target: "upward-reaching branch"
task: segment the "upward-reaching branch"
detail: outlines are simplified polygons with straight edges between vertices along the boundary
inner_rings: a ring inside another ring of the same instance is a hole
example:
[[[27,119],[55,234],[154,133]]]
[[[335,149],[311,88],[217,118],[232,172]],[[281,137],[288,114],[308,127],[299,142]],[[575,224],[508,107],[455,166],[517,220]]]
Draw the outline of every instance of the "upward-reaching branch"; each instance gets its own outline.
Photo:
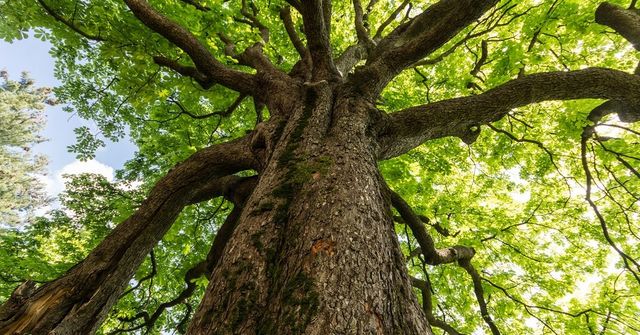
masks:
[[[392,79],[405,68],[428,55],[439,48],[455,36],[463,29],[475,21],[496,4],[499,0],[442,0],[427,8],[422,14],[399,26],[377,44],[370,56],[365,67],[356,73],[356,85],[359,91],[364,93],[370,98],[375,98]]]
[[[338,72],[333,62],[330,41],[331,0],[305,0],[299,4],[299,10],[302,15],[304,24],[304,31],[307,38],[307,45],[311,56],[313,67],[312,71],[314,80],[318,80],[329,79],[333,77],[338,76]]]
[[[470,143],[474,141],[478,134],[480,125],[499,120],[514,108],[534,103],[551,100],[565,100],[590,98],[623,100],[632,105],[637,105],[640,101],[640,77],[617,70],[601,68],[589,68],[582,70],[563,72],[551,72],[528,75],[508,82],[479,95],[451,99],[429,104],[417,106],[394,113],[389,116],[387,128],[380,138],[381,150],[380,159],[387,159],[402,154],[428,140],[449,136],[457,136]]]
[[[209,51],[194,35],[183,27],[164,16],[151,7],[146,0],[125,0],[127,5],[138,19],[151,29],[164,37],[188,54],[194,63],[198,71],[210,78],[217,83],[237,91],[248,94],[253,94],[256,89],[256,81],[253,75],[230,69],[226,67],[215,59]]]
[[[280,17],[283,22],[286,31],[294,47],[303,60],[307,55],[307,50],[303,43],[300,39],[296,31],[291,15],[290,7],[286,6],[281,9],[280,13]]]

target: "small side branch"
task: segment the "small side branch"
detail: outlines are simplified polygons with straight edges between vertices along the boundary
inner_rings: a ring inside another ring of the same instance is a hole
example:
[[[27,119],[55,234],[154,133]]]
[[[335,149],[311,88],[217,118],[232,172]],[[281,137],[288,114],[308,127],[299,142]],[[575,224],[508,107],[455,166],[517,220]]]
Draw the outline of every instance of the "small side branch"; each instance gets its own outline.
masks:
[[[353,0],[353,4],[355,15],[355,28],[357,36],[359,42],[370,47],[374,46],[374,41],[370,38],[368,29],[366,25],[368,24],[364,18],[365,16],[363,8],[360,0]]]
[[[280,17],[283,22],[284,26],[289,38],[291,41],[294,47],[302,59],[306,58],[308,56],[308,52],[306,48],[297,33],[291,16],[290,7],[286,6],[281,9],[280,13]]]
[[[45,11],[57,21],[63,24],[75,32],[88,39],[99,42],[105,41],[105,39],[98,35],[94,35],[85,31],[78,27],[58,13],[50,6],[43,0],[37,0],[38,2]]]
[[[392,206],[397,210],[412,232],[417,241],[424,256],[426,264],[437,265],[456,262],[471,276],[473,282],[476,298],[480,307],[482,318],[491,330],[493,335],[500,335],[499,331],[489,314],[485,299],[480,276],[471,263],[471,260],[475,254],[475,249],[463,246],[456,246],[444,249],[436,249],[433,239],[428,233],[420,220],[403,198],[398,194],[390,190],[390,193]]]
[[[378,28],[374,36],[374,40],[380,40],[384,31],[392,22],[396,20],[397,16],[403,11],[405,7],[410,4],[411,0],[404,0],[390,15]]]
[[[595,131],[595,125],[588,125],[583,130],[581,140],[581,162],[583,170],[585,174],[586,184],[585,199],[595,214],[601,228],[605,240],[616,252],[622,259],[625,269],[629,271],[640,285],[640,263],[621,248],[612,238],[609,231],[609,226],[605,218],[596,203],[592,198],[592,187],[594,183],[594,179],[589,166],[587,155],[587,147],[588,141]],[[608,101],[593,109],[588,116],[589,121],[596,123],[605,116],[609,114],[617,111],[615,102]]]
[[[150,253],[151,270],[148,274],[143,277],[139,279],[135,286],[132,287],[120,295],[120,299],[121,298],[134,291],[140,287],[142,283],[153,278],[157,273],[157,264],[154,251],[153,249]]]
[[[201,4],[194,0],[179,0],[186,4],[190,5],[197,9],[201,11],[206,12],[211,10],[212,9],[208,7]]]
[[[171,97],[167,101],[176,105],[180,111],[178,116],[182,115],[186,115],[193,119],[203,119],[208,118],[214,116],[227,117],[231,115],[238,107],[246,97],[246,95],[241,94],[228,108],[222,111],[217,111],[205,114],[195,114],[186,109],[179,100]]]
[[[233,18],[238,22],[247,24],[253,28],[258,29],[260,33],[262,39],[265,43],[269,43],[269,31],[268,27],[263,24],[257,17],[258,13],[258,9],[252,2],[248,4],[246,0],[242,0],[241,14],[242,14],[244,18]]]
[[[193,78],[203,89],[207,89],[211,87],[215,83],[214,80],[196,69],[195,67],[187,66],[181,64],[177,61],[161,56],[157,56],[153,58],[154,62],[160,66],[166,67],[173,70],[181,75]]]
[[[402,218],[412,231],[425,257],[425,263],[432,265],[436,265],[456,262],[462,259],[471,259],[475,253],[475,249],[464,246],[455,246],[443,249],[436,249],[434,240],[428,233],[420,219],[413,211],[403,198],[397,193],[390,190],[391,200],[392,205],[399,213]]]
[[[423,308],[426,317],[430,325],[444,330],[447,334],[452,335],[463,335],[458,331],[454,327],[442,320],[435,317],[433,313],[432,297],[431,293],[432,289],[428,281],[427,281],[412,277],[411,280],[412,286],[420,290],[422,296],[423,304]]]
[[[493,335],[500,335],[500,332],[491,317],[488,310],[487,304],[484,298],[484,292],[481,281],[481,278],[479,274],[471,263],[470,259],[463,259],[458,261],[459,266],[463,268],[470,276],[472,280],[474,288],[474,292],[475,296],[480,308],[482,318],[490,329]]]

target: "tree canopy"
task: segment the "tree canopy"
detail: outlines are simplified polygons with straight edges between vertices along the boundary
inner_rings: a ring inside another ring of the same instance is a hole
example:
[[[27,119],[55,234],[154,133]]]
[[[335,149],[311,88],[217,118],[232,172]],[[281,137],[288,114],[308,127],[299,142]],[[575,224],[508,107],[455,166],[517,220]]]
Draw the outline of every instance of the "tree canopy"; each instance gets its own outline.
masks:
[[[312,61],[314,70],[309,78],[349,78],[360,84],[353,90],[370,99],[388,124],[380,134],[379,167],[391,190],[396,233],[419,301],[435,333],[611,334],[640,333],[640,123],[638,66],[640,45],[640,14],[635,1],[568,0],[484,1],[442,0],[307,1],[319,5],[317,13],[303,0],[50,1],[0,0],[0,37],[8,41],[34,36],[50,42],[61,86],[54,91],[70,111],[98,124],[97,135],[87,128],[76,129],[78,143],[70,148],[82,158],[90,158],[106,137],[116,141],[127,134],[139,149],[118,173],[115,184],[90,174],[74,178],[62,198],[63,210],[55,211],[23,230],[1,230],[0,299],[8,298],[16,283],[29,279],[39,282],[51,281],[83,258],[116,225],[131,215],[154,185],[177,164],[208,147],[240,138],[275,116],[255,94],[260,72],[298,75]],[[102,326],[103,333],[184,332],[209,280],[193,270],[206,256],[212,240],[236,205],[220,197],[188,206],[142,264]],[[334,14],[318,25],[323,10]],[[443,248],[430,256],[423,248]]]

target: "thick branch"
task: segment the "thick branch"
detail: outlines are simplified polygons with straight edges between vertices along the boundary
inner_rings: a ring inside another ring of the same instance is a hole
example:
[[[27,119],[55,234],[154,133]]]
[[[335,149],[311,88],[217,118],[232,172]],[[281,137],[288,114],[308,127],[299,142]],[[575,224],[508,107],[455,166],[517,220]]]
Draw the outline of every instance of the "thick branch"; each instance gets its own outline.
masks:
[[[238,220],[244,207],[246,201],[256,187],[258,180],[258,176],[241,178],[237,181],[234,186],[225,192],[225,198],[229,199],[234,204],[234,208],[225,220],[225,221],[218,231],[207,256],[204,275],[208,278],[213,271],[219,260],[222,256],[225,247],[237,225]]]
[[[632,43],[636,50],[640,50],[640,13],[635,9],[625,9],[619,6],[605,2],[598,7],[595,14],[596,22],[600,24],[605,25],[613,29],[630,42]]]
[[[590,68],[582,70],[561,72],[552,72],[528,75],[511,81],[478,95],[451,99],[429,104],[417,106],[394,113],[389,116],[387,129],[380,137],[381,150],[380,159],[386,159],[400,155],[428,140],[450,136],[460,137],[467,142],[472,142],[479,133],[479,125],[497,121],[506,115],[511,109],[534,103],[551,100],[565,100],[590,98],[623,100],[632,105],[636,105],[640,100],[640,77],[616,70],[601,68]]]
[[[398,27],[386,37],[381,40],[373,51],[364,68],[356,72],[355,83],[359,91],[371,98],[375,98],[392,79],[405,68],[423,58],[439,48],[455,36],[464,28],[475,21],[496,4],[499,0],[442,0],[429,7],[421,14]]]
[[[194,280],[204,275],[208,278],[222,256],[222,253],[228,242],[236,226],[241,212],[246,200],[256,186],[258,180],[256,176],[252,177],[246,177],[229,176],[221,178],[224,185],[217,185],[216,191],[210,194],[203,190],[197,191],[200,195],[209,195],[201,198],[211,198],[220,194],[224,195],[226,199],[234,203],[234,208],[227,217],[215,236],[206,260],[200,262],[188,270],[185,274],[184,280],[187,286],[178,296],[171,300],[163,303],[158,306],[154,312],[150,315],[145,311],[139,313],[133,317],[122,321],[131,322],[140,319],[144,319],[144,323],[129,329],[125,329],[114,333],[130,331],[144,327],[151,328],[166,309],[181,303],[191,296],[196,288],[196,284]],[[199,201],[204,200],[197,196]]]
[[[79,334],[93,333],[118,297],[137,268],[169,228],[182,209],[197,196],[201,196],[201,189],[214,180],[226,175],[255,167],[254,159],[250,149],[251,135],[239,139],[200,150],[168,172],[166,176],[158,181],[145,200],[133,214],[113,230],[84,260],[58,279],[42,286],[17,308],[6,305],[0,306],[0,315],[9,315],[0,322],[0,333],[44,333],[55,332]]]
[[[227,68],[222,64],[216,60],[206,47],[190,32],[183,27],[159,13],[154,9],[144,0],[125,0],[127,5],[138,19],[151,29],[164,37],[188,54],[191,58],[199,71],[216,82],[229,88],[240,92],[250,94],[254,92],[256,88],[256,83],[254,77],[249,74]]]
[[[333,62],[330,41],[330,0],[306,0],[300,3],[300,11],[303,17],[305,34],[307,38],[307,44],[311,57],[313,65],[313,80],[318,81],[318,80],[329,79],[339,75]]]

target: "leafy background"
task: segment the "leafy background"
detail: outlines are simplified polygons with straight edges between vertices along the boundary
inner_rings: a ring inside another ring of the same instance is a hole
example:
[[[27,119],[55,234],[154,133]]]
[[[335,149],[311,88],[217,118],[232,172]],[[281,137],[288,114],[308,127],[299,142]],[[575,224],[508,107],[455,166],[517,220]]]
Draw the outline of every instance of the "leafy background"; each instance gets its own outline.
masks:
[[[581,137],[589,112],[602,101],[547,102],[513,110],[508,117],[482,130],[480,138],[470,146],[453,137],[429,142],[405,155],[379,164],[390,186],[406,199],[418,214],[425,216],[438,246],[467,245],[477,249],[473,262],[480,272],[490,314],[504,333],[548,334],[640,333],[640,283],[603,237],[602,226],[586,200],[586,175],[581,160]],[[238,94],[217,86],[205,91],[191,80],[159,68],[151,58],[158,54],[180,60],[188,57],[140,24],[120,1],[60,1],[44,2],[99,42],[85,38],[46,14],[42,7],[30,1],[0,0],[0,37],[8,41],[32,36],[52,42],[56,76],[62,81],[54,95],[67,104],[66,111],[95,122],[98,132],[87,127],[75,129],[78,140],[70,149],[82,159],[90,159],[105,142],[128,136],[138,149],[112,182],[94,174],[74,177],[60,197],[61,207],[25,226],[0,229],[0,300],[6,299],[18,282],[27,279],[43,282],[54,278],[84,257],[112,228],[132,211],[157,179],[196,150],[243,135],[254,127],[259,118],[250,99],[245,99],[233,114],[194,118],[180,108],[200,116],[223,111],[238,98]],[[640,58],[627,41],[593,20],[598,1],[502,1],[488,19],[466,29],[422,64],[402,73],[386,89],[377,104],[380,109],[391,112],[417,104],[479,93],[524,73],[581,69],[588,66],[609,67],[632,72]],[[199,277],[194,295],[166,309],[151,328],[143,328],[144,317],[133,320],[141,310],[151,314],[186,288],[183,278],[187,270],[205,257],[210,242],[232,205],[217,199],[187,208],[138,271],[100,332],[156,333],[182,331],[207,282]],[[591,196],[604,219],[613,242],[631,256],[640,256],[638,198],[640,191],[640,125],[623,123],[613,115],[599,121],[615,126],[599,126],[587,145],[586,159],[594,180]],[[396,226],[411,275],[431,282],[434,314],[464,333],[487,333],[469,276],[457,265],[427,266],[414,253],[418,243],[402,223]],[[241,68],[224,51],[225,46],[215,33],[225,32],[241,49],[261,40],[259,32],[233,18],[240,16],[241,1],[202,1],[211,11],[198,11],[180,1],[150,1],[154,7],[190,29],[226,65]],[[277,15],[283,1],[254,0],[261,20],[272,32],[264,50],[279,68],[290,69],[298,58]],[[336,55],[356,40],[350,2],[335,2],[332,41]],[[377,27],[401,1],[380,1],[369,15],[370,26]],[[409,15],[414,15],[435,1],[413,1]],[[482,54],[486,42],[487,58],[479,71],[473,71]],[[302,20],[293,14],[298,29]],[[627,1],[610,1],[626,7]]]

